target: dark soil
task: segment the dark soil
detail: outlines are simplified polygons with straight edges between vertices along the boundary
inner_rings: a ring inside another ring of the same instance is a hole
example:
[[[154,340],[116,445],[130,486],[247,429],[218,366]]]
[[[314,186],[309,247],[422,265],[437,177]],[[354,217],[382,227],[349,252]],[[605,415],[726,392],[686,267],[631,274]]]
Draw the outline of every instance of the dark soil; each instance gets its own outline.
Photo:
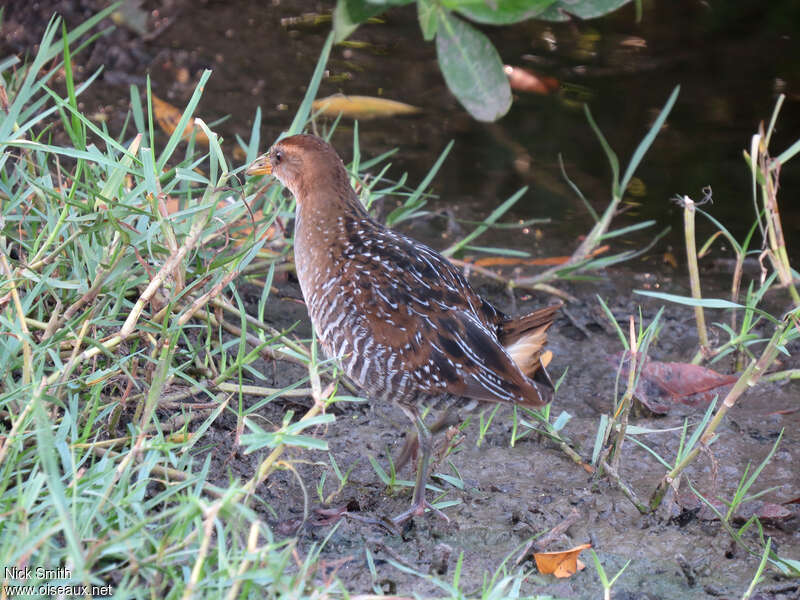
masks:
[[[391,517],[408,507],[411,488],[386,489],[366,457],[373,455],[387,472],[390,454],[396,455],[403,443],[408,419],[395,407],[349,404],[336,406],[337,422],[318,434],[325,438],[341,471],[353,468],[346,486],[336,494],[337,481],[326,455],[290,452],[307,489],[309,518],[303,521],[304,492],[292,472],[278,473],[258,490],[268,507],[267,517],[277,534],[297,535],[306,550],[331,534],[331,525],[316,509],[345,508],[347,512],[321,553],[352,592],[371,592],[376,584],[367,566],[365,549],[372,553],[378,573],[377,586],[387,593],[435,595],[437,588],[393,566],[392,561],[448,581],[461,552],[464,556],[462,590],[479,592],[485,573],[493,573],[509,555],[512,565],[526,541],[555,527],[577,509],[580,517],[546,549],[565,549],[591,541],[608,573],[614,574],[630,558],[632,562],[615,586],[615,598],[687,598],[738,597],[752,578],[758,560],[736,546],[709,509],[694,497],[685,482],[677,498],[671,495],[657,515],[642,516],[618,490],[603,479],[597,481],[544,437],[532,433],[511,447],[512,409],[501,406],[479,449],[477,414],[473,414],[458,450],[433,471],[462,477],[463,491],[437,480],[447,499],[461,502],[445,511],[451,522],[430,515],[414,519],[400,535],[363,519]],[[694,486],[709,499],[730,499],[748,463],[755,467],[767,455],[781,430],[785,432],[778,451],[762,473],[752,492],[774,487],[761,501],[780,503],[797,496],[798,424],[797,385],[761,384],[744,397],[719,429],[719,439],[686,473]],[[615,333],[608,333],[589,291],[613,298],[609,306],[623,325],[639,305],[620,284],[636,274],[617,272],[601,283],[571,290],[590,299],[569,304],[570,319],[559,318],[550,332],[549,345],[556,355],[551,370],[555,377],[570,369],[553,404],[553,419],[564,410],[572,415],[564,433],[583,457],[590,457],[600,416],[611,411],[616,369],[608,358],[620,345]],[[673,460],[684,419],[695,425],[705,408],[678,407],[667,417],[635,416],[631,424],[666,431],[637,437],[668,461]],[[688,361],[694,349],[694,321],[690,310],[669,309],[653,358]],[[621,466],[621,476],[646,501],[666,470],[646,451],[629,442]],[[568,580],[532,575],[528,591],[566,598],[597,598],[601,586],[592,566]],[[214,452],[222,485],[231,473],[243,478],[252,472],[255,460],[233,447],[230,430],[216,437],[226,452]],[[796,515],[770,523],[764,530],[782,555],[795,556],[800,544]],[[263,364],[267,386],[286,386],[304,374],[297,366]],[[295,301],[275,301],[269,314],[277,326],[288,326],[303,315]],[[764,598],[791,598],[798,588],[767,575]],[[276,400],[259,415],[277,427],[288,407],[302,413],[303,407]],[[480,292],[508,311],[509,297],[497,288],[482,285]],[[328,472],[323,496],[333,495],[327,505],[321,504],[314,489],[324,472]],[[519,301],[519,313],[535,308],[543,299]],[[654,318],[657,305],[644,302],[644,320]],[[408,466],[397,477],[413,481],[413,470]],[[746,537],[751,547],[758,547],[752,531]],[[297,297],[298,289],[288,284],[288,294]],[[742,513],[759,508],[752,502]],[[530,561],[522,564],[536,573]],[[796,357],[783,366],[797,365]],[[460,411],[462,422],[470,413]]]

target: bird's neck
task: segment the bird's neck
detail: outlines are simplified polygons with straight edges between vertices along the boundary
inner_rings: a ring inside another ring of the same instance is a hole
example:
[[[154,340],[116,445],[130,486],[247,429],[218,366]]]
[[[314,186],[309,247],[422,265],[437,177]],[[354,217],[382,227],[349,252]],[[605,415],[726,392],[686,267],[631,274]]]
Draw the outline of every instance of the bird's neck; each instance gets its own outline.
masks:
[[[297,202],[295,228],[294,252],[297,275],[306,298],[308,290],[312,289],[337,269],[341,262],[343,249],[348,242],[350,233],[354,228],[361,229],[358,224],[372,222],[348,181],[346,188],[319,190],[302,198]]]
[[[336,243],[338,238],[346,235],[345,223],[369,219],[368,215],[355,192],[347,181],[346,185],[313,190],[299,198],[296,205],[296,223],[295,236],[302,238],[302,243],[308,242],[316,246],[328,246]]]

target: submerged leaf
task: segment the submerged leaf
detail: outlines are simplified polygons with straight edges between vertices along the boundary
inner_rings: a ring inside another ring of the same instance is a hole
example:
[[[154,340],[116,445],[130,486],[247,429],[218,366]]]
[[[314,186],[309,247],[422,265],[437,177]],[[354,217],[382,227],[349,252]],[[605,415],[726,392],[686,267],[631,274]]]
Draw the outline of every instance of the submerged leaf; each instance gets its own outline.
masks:
[[[543,95],[547,95],[559,89],[560,85],[558,80],[551,77],[540,75],[528,69],[509,65],[505,65],[504,70],[509,80],[511,88],[515,90]]]
[[[448,87],[475,119],[483,121],[494,121],[505,115],[511,105],[511,91],[509,82],[503,70],[503,65],[496,49],[485,35],[457,17],[444,11],[440,11],[436,41],[438,61]]]
[[[401,102],[382,98],[366,96],[356,96],[334,95],[312,102],[312,109],[326,115],[335,116],[341,114],[346,117],[357,119],[367,119],[400,115],[415,114],[421,112],[420,108]]]

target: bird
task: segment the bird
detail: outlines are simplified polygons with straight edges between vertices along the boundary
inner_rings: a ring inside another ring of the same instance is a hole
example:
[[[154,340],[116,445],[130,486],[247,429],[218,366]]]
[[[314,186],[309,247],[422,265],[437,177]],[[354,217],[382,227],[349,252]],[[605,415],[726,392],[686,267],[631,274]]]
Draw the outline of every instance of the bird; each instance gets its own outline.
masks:
[[[338,361],[344,373],[374,402],[395,402],[414,424],[419,442],[415,484],[410,508],[392,519],[397,526],[429,510],[448,518],[425,499],[433,436],[421,416],[421,407],[444,397],[451,404],[467,400],[507,403],[538,409],[553,400],[553,385],[542,361],[547,332],[560,305],[546,306],[521,317],[511,319],[476,293],[460,270],[433,248],[389,228],[369,215],[351,184],[349,174],[331,143],[309,133],[280,138],[267,153],[257,158],[246,170],[248,176],[273,175],[295,198],[294,258],[296,273],[318,343],[328,357]]]

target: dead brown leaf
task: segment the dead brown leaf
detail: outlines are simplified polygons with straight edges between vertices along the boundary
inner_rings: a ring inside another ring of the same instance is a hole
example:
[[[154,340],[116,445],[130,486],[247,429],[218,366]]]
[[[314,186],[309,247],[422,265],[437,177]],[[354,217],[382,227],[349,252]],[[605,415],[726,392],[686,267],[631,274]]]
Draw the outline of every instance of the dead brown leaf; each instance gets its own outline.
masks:
[[[534,553],[534,557],[539,572],[543,574],[552,574],[558,578],[564,578],[572,576],[579,570],[583,570],[585,566],[578,558],[579,554],[584,550],[591,548],[591,544],[587,543],[565,551]]]
[[[170,135],[175,131],[180,121],[182,115],[182,111],[165,101],[152,94],[153,112],[156,120],[158,124],[164,132]],[[195,124],[191,121],[187,124],[182,135],[182,140],[188,141],[195,130]],[[208,138],[204,132],[198,128],[195,135],[195,140],[199,143],[208,146],[209,142]]]
[[[421,112],[420,108],[398,101],[383,98],[357,95],[347,96],[339,94],[317,100],[312,103],[313,110],[334,117],[340,114],[346,117],[357,119],[365,119],[413,114]]]
[[[727,393],[728,387],[734,384],[739,376],[735,374],[721,374],[712,369],[687,363],[654,361],[647,358],[642,368],[635,395],[651,412],[658,414],[667,414],[676,402],[693,407],[708,404],[716,395],[722,397]],[[622,371],[623,376],[627,375],[627,359]],[[617,362],[623,354],[619,353],[613,357]]]
[[[473,260],[465,259],[465,262],[470,262],[475,265],[481,267],[515,266],[519,265],[536,266],[557,266],[565,263],[572,257],[566,256],[560,256],[536,258],[527,258],[496,256],[490,256]],[[595,249],[591,254],[592,257],[600,255],[608,251],[610,246],[604,245]]]

